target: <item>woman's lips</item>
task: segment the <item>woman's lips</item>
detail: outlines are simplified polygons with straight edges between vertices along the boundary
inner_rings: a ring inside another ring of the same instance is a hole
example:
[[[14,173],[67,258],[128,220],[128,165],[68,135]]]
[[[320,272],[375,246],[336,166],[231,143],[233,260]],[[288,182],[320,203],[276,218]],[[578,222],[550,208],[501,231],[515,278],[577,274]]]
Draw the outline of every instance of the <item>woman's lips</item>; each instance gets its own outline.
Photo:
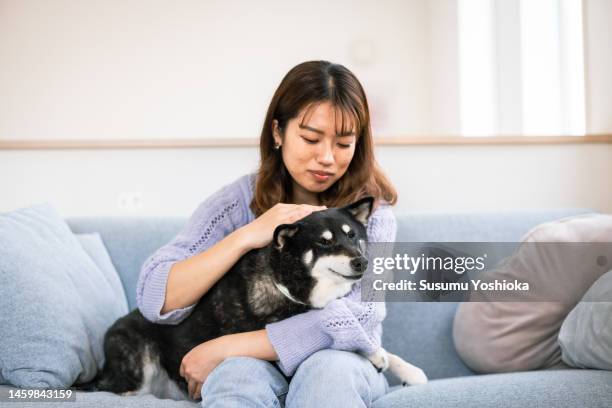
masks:
[[[312,174],[315,179],[315,180],[323,182],[323,181],[327,181],[332,175],[332,174],[324,172],[320,172],[314,171],[309,170],[310,174]]]

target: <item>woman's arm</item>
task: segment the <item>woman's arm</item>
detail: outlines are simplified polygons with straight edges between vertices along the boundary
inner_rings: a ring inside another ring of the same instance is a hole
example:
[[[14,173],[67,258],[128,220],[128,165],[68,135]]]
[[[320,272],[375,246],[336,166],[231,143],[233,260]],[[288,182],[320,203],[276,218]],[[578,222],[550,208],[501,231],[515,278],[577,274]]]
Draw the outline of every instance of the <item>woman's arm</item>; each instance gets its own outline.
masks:
[[[386,312],[385,304],[381,302],[362,302],[351,299],[347,296],[343,298],[334,300],[323,309],[310,311],[266,326],[267,335],[279,358],[279,366],[285,375],[290,376],[304,360],[317,351],[324,349],[333,349],[349,351],[357,351],[367,354],[373,354],[381,345],[382,325]],[[359,293],[360,287],[356,286],[355,292]]]
[[[189,315],[195,303],[185,304],[182,308],[176,307],[177,303],[174,294],[176,287],[172,282],[175,278],[173,268],[176,264],[192,258],[197,258],[215,244],[221,242],[233,232],[246,224],[248,217],[246,200],[243,196],[240,184],[248,181],[243,178],[221,189],[199,205],[180,232],[172,241],[160,248],[145,261],[141,269],[137,286],[136,298],[138,306],[143,315],[150,321],[161,324],[177,324]],[[197,282],[191,298],[204,295],[201,291],[205,288],[206,273],[195,274],[195,269],[193,263],[188,263],[190,272],[198,276],[192,276]],[[169,293],[168,289],[169,280],[172,288]],[[169,303],[166,305],[166,299],[169,295]],[[234,250],[241,251],[240,247]],[[181,277],[179,272],[179,281]]]
[[[161,310],[162,314],[178,309],[187,307],[196,303],[241,257],[252,248],[245,235],[244,228],[239,228],[205,251],[192,257],[173,264],[168,274],[165,299]]]
[[[200,205],[191,217],[187,224],[175,239],[155,252],[143,265],[139,278],[137,289],[137,301],[139,309],[148,320],[162,324],[178,324],[189,315],[198,300],[249,250],[265,246],[271,241],[274,230],[279,224],[294,222],[316,210],[325,208],[306,205],[278,204],[247,225],[248,202],[240,194],[240,186],[235,182],[216,193]]]
[[[228,353],[229,356],[248,356],[269,361],[278,361],[278,356],[267,336],[265,329],[262,330],[228,335],[226,341]]]
[[[263,247],[271,241],[275,227],[284,223],[292,223],[309,214],[313,211],[323,209],[323,207],[305,205],[277,204],[252,222],[234,231],[205,251],[197,255],[174,264],[169,271],[164,304],[162,308],[162,313],[189,306],[197,302],[242,256],[252,249]]]

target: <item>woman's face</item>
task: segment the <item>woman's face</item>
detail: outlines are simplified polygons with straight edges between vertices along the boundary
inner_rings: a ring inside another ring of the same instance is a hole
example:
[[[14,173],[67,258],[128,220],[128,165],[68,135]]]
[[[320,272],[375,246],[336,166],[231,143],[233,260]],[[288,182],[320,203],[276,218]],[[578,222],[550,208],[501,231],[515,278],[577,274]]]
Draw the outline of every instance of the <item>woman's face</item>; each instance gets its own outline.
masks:
[[[282,146],[280,150],[285,165],[293,180],[294,193],[293,202],[298,203],[319,204],[317,194],[326,190],[345,174],[354,155],[356,140],[356,130],[349,126],[350,134],[336,134],[340,127],[341,123],[336,123],[336,117],[340,121],[342,116],[330,102],[323,102],[312,108],[306,113],[306,108],[297,117],[288,121],[282,136],[276,119],[273,123],[273,134],[276,143]]]

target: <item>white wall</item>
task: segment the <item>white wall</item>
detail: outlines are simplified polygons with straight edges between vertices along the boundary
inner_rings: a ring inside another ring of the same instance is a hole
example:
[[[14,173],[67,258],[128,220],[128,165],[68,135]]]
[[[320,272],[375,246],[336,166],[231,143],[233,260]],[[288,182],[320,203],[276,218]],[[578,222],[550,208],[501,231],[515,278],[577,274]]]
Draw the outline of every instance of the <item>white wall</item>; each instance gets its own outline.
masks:
[[[427,0],[385,0],[384,5],[368,0],[309,1],[165,0],[3,0],[0,6],[0,139],[253,137],[257,136],[271,96],[285,74],[294,65],[310,59],[326,59],[344,64],[354,71],[367,90],[372,108],[372,120],[377,132],[385,135],[428,134],[430,129],[429,79]]]
[[[361,79],[369,96],[375,135],[460,134],[459,104],[469,91],[461,92],[459,46],[459,5],[475,3],[455,0],[352,0],[293,2],[270,0],[255,2],[244,0],[184,0],[172,2],[161,0],[2,0],[0,10],[0,139],[192,138],[256,137],[271,95],[288,68],[308,59],[327,59],[345,64]],[[612,133],[612,54],[608,45],[612,34],[612,3],[608,0],[584,0],[586,13],[588,133]],[[518,89],[516,74],[516,40],[500,42],[503,83],[497,84],[511,99],[502,103],[500,132],[517,134],[518,127],[504,122],[517,117],[511,110],[518,105],[512,89]],[[518,36],[516,11],[521,0],[482,0],[477,3],[503,11],[504,24],[498,24],[497,36]],[[542,116],[541,107],[535,106],[530,115]],[[477,100],[486,100],[484,93]]]
[[[256,168],[258,159],[256,148],[213,149],[165,149],[76,151],[0,151],[0,212],[42,201],[50,201],[65,215],[189,215],[201,201],[221,186]],[[546,145],[542,146],[433,146],[377,147],[377,158],[400,192],[399,209],[440,210],[459,210],[583,207],[612,213],[612,145]],[[118,200],[121,193],[141,193],[142,209],[131,211],[120,208]]]

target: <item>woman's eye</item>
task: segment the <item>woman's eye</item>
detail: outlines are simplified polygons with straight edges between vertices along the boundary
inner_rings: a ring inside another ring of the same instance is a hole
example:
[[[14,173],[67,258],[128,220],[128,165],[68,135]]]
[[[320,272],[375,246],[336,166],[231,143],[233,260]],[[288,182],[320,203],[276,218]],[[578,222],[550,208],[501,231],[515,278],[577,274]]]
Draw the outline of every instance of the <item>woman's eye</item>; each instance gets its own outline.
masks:
[[[317,140],[313,140],[303,137],[302,138],[306,143],[311,144],[315,144],[319,141]]]
[[[338,146],[345,149],[348,148],[352,147],[351,146],[351,144],[342,144],[338,143]]]

